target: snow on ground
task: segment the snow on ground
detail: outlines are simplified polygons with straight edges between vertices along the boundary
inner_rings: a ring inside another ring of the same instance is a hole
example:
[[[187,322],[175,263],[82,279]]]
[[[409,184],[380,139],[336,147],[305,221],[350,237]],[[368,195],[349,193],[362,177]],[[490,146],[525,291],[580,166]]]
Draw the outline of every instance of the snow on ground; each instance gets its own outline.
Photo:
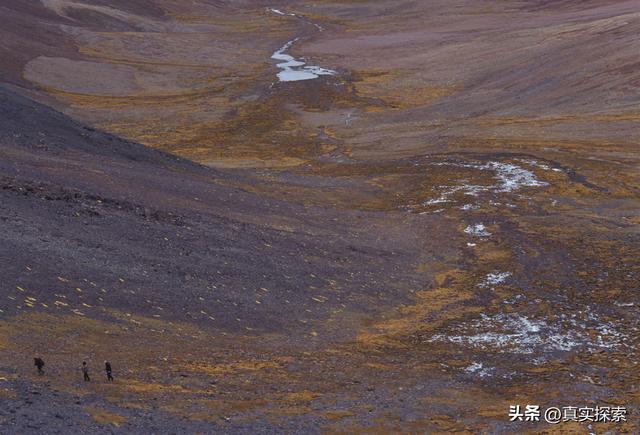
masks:
[[[478,237],[486,237],[491,236],[491,233],[487,231],[485,225],[481,223],[478,224],[470,225],[465,228],[464,232],[471,235]]]
[[[479,208],[479,206],[475,204],[466,204],[462,206],[461,205],[460,209],[466,211],[474,210]]]
[[[440,333],[433,336],[429,341],[436,342],[448,342],[491,352],[519,354],[546,354],[559,351],[570,351],[576,349],[596,350],[618,348],[626,345],[627,335],[611,322],[603,321],[596,316],[592,314],[582,321],[575,315],[570,316],[564,315],[559,316],[557,321],[551,322],[543,318],[532,319],[517,313],[503,313],[495,315],[481,315],[478,319],[458,325],[452,329],[461,334],[452,334]]]
[[[455,180],[455,184],[434,186],[438,196],[424,201],[416,205],[408,207],[412,209],[446,203],[456,203],[461,197],[455,198],[456,194],[461,193],[466,196],[479,197],[484,193],[495,194],[501,194],[515,192],[526,187],[539,187],[548,186],[547,182],[538,179],[534,172],[512,162],[489,161],[484,163],[478,162],[440,162],[430,163],[434,166],[454,166],[482,171],[491,171],[496,182],[492,184],[485,185],[471,184],[467,178]],[[517,162],[524,163],[528,166],[546,170],[557,170],[532,159],[516,159]],[[480,208],[480,204],[466,204],[459,207],[462,211],[470,211]],[[488,203],[498,207],[502,203],[490,199]],[[509,203],[507,206],[511,208],[516,207]],[[413,165],[420,165],[416,161]]]
[[[464,369],[465,373],[474,374],[482,378],[489,376],[491,376],[493,369],[491,368],[484,367],[483,363],[479,362],[474,362]]]
[[[499,183],[489,186],[482,186],[483,190],[491,191],[497,193],[512,192],[520,189],[524,187],[537,187],[549,185],[548,183],[538,180],[535,174],[531,171],[515,164],[495,161],[483,163],[443,163],[456,166],[475,169],[485,171],[492,171],[495,173],[494,177]]]
[[[536,167],[544,170],[558,172],[562,172],[562,170],[558,168],[552,168],[548,165],[537,161],[532,159],[517,159],[518,161],[526,164],[530,166]]]
[[[488,273],[484,281],[478,284],[478,286],[483,288],[501,284],[503,283],[512,275],[511,272],[497,272],[493,273]]]
[[[442,189],[438,198],[428,200],[423,202],[422,205],[431,205],[441,203],[446,203],[455,201],[452,197],[455,193],[460,192],[466,195],[471,196],[478,196],[481,192],[489,190],[486,186],[464,184],[457,186],[439,186],[438,189]]]

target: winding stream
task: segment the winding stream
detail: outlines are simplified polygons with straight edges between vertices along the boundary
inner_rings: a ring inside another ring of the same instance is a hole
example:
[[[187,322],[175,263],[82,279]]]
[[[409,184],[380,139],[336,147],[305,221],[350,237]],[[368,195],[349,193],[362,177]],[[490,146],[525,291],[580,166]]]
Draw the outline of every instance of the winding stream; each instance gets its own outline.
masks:
[[[337,75],[336,71],[313,65],[307,65],[305,61],[301,59],[297,59],[285,52],[295,43],[300,39],[299,37],[289,41],[272,54],[271,58],[283,62],[276,64],[281,70],[277,75],[280,82],[286,82],[308,80],[315,79],[321,76],[331,75]],[[295,14],[283,12],[277,9],[268,8],[268,11],[281,16],[291,16],[306,21],[306,19]],[[320,31],[325,30],[316,23],[311,23]]]

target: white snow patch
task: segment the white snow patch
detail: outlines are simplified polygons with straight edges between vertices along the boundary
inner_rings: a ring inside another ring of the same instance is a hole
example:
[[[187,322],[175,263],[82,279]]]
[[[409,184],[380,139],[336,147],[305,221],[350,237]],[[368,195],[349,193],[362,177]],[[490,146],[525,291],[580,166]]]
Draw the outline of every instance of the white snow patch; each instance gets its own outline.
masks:
[[[526,164],[530,166],[536,167],[547,171],[553,169],[547,165],[543,163],[541,163],[533,159],[517,159],[518,161]]]
[[[521,162],[529,165],[535,167],[545,170],[550,171],[559,172],[563,172],[563,170],[559,168],[553,168],[546,164],[542,163],[539,162],[533,159],[519,159],[517,160]]]
[[[559,321],[551,324],[542,319],[531,319],[516,313],[492,315],[482,315],[480,318],[466,324],[459,325],[455,330],[464,332],[459,335],[450,335],[442,333],[434,335],[429,341],[449,342],[482,350],[501,353],[530,354],[534,353],[542,354],[558,351],[570,351],[577,348],[585,348],[592,351],[609,348],[618,348],[625,345],[627,336],[619,331],[613,323],[590,319],[590,325],[572,318],[561,316]]]
[[[268,6],[267,11],[274,13],[278,15],[285,16],[289,16],[299,18],[303,18],[294,13],[290,13],[284,12],[282,10],[274,8],[269,7]]]
[[[466,211],[474,210],[479,208],[479,205],[475,204],[466,204],[462,206],[461,205],[460,209]]]
[[[514,164],[497,162],[490,162],[478,167],[481,169],[487,169],[495,171],[500,183],[497,188],[497,192],[510,192],[525,187],[545,186],[549,184],[541,181],[537,179],[534,173]]]
[[[472,364],[465,369],[465,371],[472,373],[477,371],[483,368],[483,364],[481,363],[473,362]]]
[[[538,180],[534,173],[515,164],[493,161],[485,163],[433,163],[438,166],[447,165],[451,165],[482,170],[489,170],[495,172],[495,178],[500,182],[496,185],[492,186],[469,186],[472,187],[477,187],[481,190],[489,190],[500,193],[505,192],[511,192],[519,189],[523,187],[536,187],[549,185],[548,183]]]
[[[485,186],[476,185],[462,184],[464,185],[453,187],[451,188],[452,192],[461,191],[466,195],[471,196],[478,196],[480,192],[487,191],[487,187]]]
[[[521,294],[518,294],[510,298],[503,301],[503,304],[508,304],[510,305],[514,304],[519,301],[526,298],[525,296]]]
[[[421,204],[426,206],[428,205],[432,205],[437,204],[450,202],[450,200],[443,196],[442,196],[439,198],[433,199],[425,201]]]
[[[471,374],[475,374],[482,378],[486,377],[491,375],[492,369],[490,368],[485,368],[483,364],[480,362],[473,362],[473,363],[464,369],[464,371]]]
[[[435,188],[440,192],[438,197],[426,200],[419,204],[411,207],[428,206],[445,203],[455,203],[454,194],[461,193],[468,196],[480,197],[483,192],[496,193],[514,192],[524,187],[533,187],[548,186],[546,182],[538,180],[533,172],[514,163],[493,161],[482,163],[435,162],[430,164],[434,166],[455,166],[485,171],[492,171],[497,182],[489,185],[481,185],[469,184],[467,179],[458,180],[458,185],[442,185]],[[465,204],[459,208],[466,211],[480,208],[477,204]],[[518,159],[519,161],[532,165],[548,167],[533,160]],[[489,200],[489,205],[500,206],[503,203],[493,200]],[[510,208],[516,208],[514,204],[506,204]],[[420,165],[417,161],[413,165]]]
[[[512,274],[511,272],[497,272],[495,273],[491,273],[487,274],[485,280],[477,285],[483,288],[501,284],[505,282]]]
[[[466,233],[474,236],[481,237],[486,237],[491,236],[491,233],[487,231],[485,225],[481,223],[480,224],[476,224],[467,226],[464,231]]]
[[[423,202],[422,205],[425,206],[442,203],[454,202],[454,199],[451,198],[455,193],[460,192],[470,196],[478,196],[480,192],[488,190],[485,186],[473,185],[466,185],[454,186],[439,186],[438,189],[444,189],[440,192],[440,196],[437,198],[428,200]]]
[[[290,15],[291,14],[287,14],[277,9],[271,8],[267,8],[267,10],[273,13],[284,16],[286,15]]]

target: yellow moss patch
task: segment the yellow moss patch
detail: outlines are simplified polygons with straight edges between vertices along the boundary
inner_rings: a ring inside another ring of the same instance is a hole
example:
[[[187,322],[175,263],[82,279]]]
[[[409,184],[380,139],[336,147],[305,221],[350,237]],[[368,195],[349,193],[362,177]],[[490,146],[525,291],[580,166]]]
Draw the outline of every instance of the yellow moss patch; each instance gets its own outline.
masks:
[[[436,100],[454,93],[459,90],[457,86],[443,86],[427,84],[402,76],[400,72],[394,72],[376,70],[361,72],[358,75],[358,81],[354,83],[357,93],[360,97],[377,98],[382,100],[395,108],[401,108],[403,109],[422,106],[430,103]]]
[[[179,385],[164,384],[144,382],[139,381],[132,379],[122,379],[121,383],[125,385],[125,388],[133,392],[138,393],[188,393],[193,392]]]
[[[4,349],[7,347],[8,343],[8,333],[5,328],[1,328],[3,329],[0,329],[0,350]]]
[[[329,419],[334,420],[340,419],[348,417],[352,417],[356,415],[354,412],[346,410],[335,410],[331,411],[324,412],[324,416]]]
[[[267,158],[263,159],[257,158],[234,158],[220,157],[222,158],[199,160],[202,164],[216,168],[224,169],[235,168],[265,168],[269,167],[274,168],[282,168],[299,166],[307,162],[307,160],[294,157],[285,157],[287,156],[277,159],[271,159]]]
[[[269,410],[264,411],[271,415],[278,416],[292,416],[305,415],[311,413],[312,409],[308,407],[283,407],[275,409]]]
[[[13,390],[9,388],[0,387],[0,397],[8,398],[12,398],[11,399],[17,398],[17,393]]]
[[[260,371],[270,369],[279,369],[281,365],[275,362],[265,361],[246,360],[248,361],[241,361],[230,363],[211,365],[202,363],[184,364],[182,368],[189,371],[200,373],[204,373],[208,375],[219,375],[233,373],[240,371]]]
[[[102,425],[112,425],[118,427],[126,421],[126,418],[123,416],[106,410],[94,407],[87,407],[86,409],[95,421]]]
[[[306,390],[297,392],[287,393],[282,396],[282,400],[289,402],[309,402],[320,396],[322,394]]]
[[[547,126],[552,124],[572,122],[605,122],[628,121],[636,122],[640,120],[640,114],[636,113],[620,113],[618,114],[584,115],[568,115],[540,117],[490,117],[478,119],[478,122],[482,124],[495,125],[500,125],[527,124],[539,126]]]
[[[222,417],[232,414],[245,413],[249,413],[270,403],[265,399],[242,400],[208,400],[183,401],[175,401],[170,405],[163,406],[162,409],[166,412],[196,420],[217,421]],[[201,408],[201,411],[193,411],[192,406],[197,406]]]
[[[477,253],[478,258],[483,262],[506,262],[512,258],[512,254],[509,250],[497,248],[480,248]]]
[[[422,331],[434,328],[446,320],[457,318],[466,313],[480,311],[481,307],[462,306],[458,303],[472,298],[474,294],[470,287],[464,285],[467,278],[465,271],[455,269],[437,274],[434,278],[440,287],[434,289],[419,291],[414,294],[414,305],[404,306],[397,309],[397,314],[391,318],[375,324],[370,328],[359,333],[357,339],[360,344],[377,346],[384,345],[399,345],[397,338],[405,337],[418,331]],[[459,307],[450,309],[446,307],[457,303]],[[428,323],[427,318],[434,318]]]
[[[393,369],[393,366],[386,364],[371,362],[369,362],[364,364],[367,368],[368,367],[378,370],[389,370]]]

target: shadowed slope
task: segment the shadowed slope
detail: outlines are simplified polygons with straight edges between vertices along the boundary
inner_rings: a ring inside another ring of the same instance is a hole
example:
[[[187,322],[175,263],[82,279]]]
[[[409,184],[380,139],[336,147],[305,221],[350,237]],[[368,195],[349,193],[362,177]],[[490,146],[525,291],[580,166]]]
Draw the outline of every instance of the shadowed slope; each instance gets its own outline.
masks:
[[[43,303],[54,309],[56,301],[65,303],[66,310],[76,309],[87,315],[100,315],[101,306],[117,307],[162,318],[182,318],[235,330],[249,328],[293,333],[306,317],[326,318],[330,306],[343,305],[369,312],[367,297],[379,293],[381,282],[390,279],[399,282],[413,279],[394,273],[395,264],[411,261],[412,253],[402,251],[413,243],[376,235],[376,218],[368,228],[354,229],[352,222],[367,215],[341,214],[320,209],[306,209],[283,202],[267,200],[225,185],[229,176],[85,127],[52,110],[2,90],[0,106],[3,121],[0,133],[4,233],[2,247],[6,290],[13,293],[17,285],[37,299],[40,310]],[[6,315],[26,309],[22,301],[5,300],[2,307]],[[338,289],[346,285],[360,289],[343,300]],[[318,308],[312,297],[326,298],[331,301]],[[389,303],[397,297],[388,293]],[[370,266],[379,262],[379,271]]]

